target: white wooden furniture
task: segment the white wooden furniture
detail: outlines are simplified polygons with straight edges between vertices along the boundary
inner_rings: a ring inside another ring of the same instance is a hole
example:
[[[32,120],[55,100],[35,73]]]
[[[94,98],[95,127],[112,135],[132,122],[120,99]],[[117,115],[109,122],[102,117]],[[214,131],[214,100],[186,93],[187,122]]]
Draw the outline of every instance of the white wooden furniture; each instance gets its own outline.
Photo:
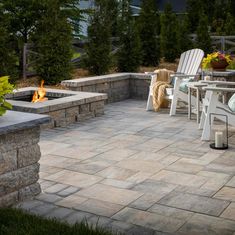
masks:
[[[188,85],[188,118],[191,119],[192,109],[192,94],[191,90],[195,90],[196,92],[196,102],[195,111],[197,119],[197,123],[199,124],[200,120],[200,111],[201,107],[200,102],[201,92],[203,87],[207,86],[207,84],[206,83],[196,82],[190,82]]]
[[[170,93],[166,94],[166,99],[168,99],[172,100],[171,104],[170,113],[171,116],[176,114],[176,109],[178,101],[183,101],[187,103],[188,103],[188,94],[180,90],[180,85],[184,78],[185,79],[190,79],[195,80],[196,76],[198,75],[198,71],[204,55],[204,52],[200,49],[192,49],[181,54],[181,55],[177,71],[174,75],[171,76],[174,87]],[[153,73],[149,73],[152,77],[151,82],[149,89],[149,93],[146,110],[151,110],[153,109],[152,100],[153,89],[153,85],[157,80],[157,76]],[[192,102],[194,106],[196,103],[196,99],[192,98]]]
[[[231,125],[235,126],[235,113],[231,111],[227,105],[220,101],[220,94],[229,92],[231,93],[235,93],[235,88],[228,88],[228,86],[235,86],[235,82],[230,82],[214,81],[209,83],[210,85],[202,89],[206,91],[205,99],[204,97],[203,102],[203,108],[200,122],[199,129],[203,129],[201,139],[204,140],[210,140],[210,113],[214,113],[218,114],[227,115],[228,117],[228,123]],[[217,87],[219,86],[223,86],[225,85],[227,87]],[[220,117],[221,116],[216,117],[219,119]]]

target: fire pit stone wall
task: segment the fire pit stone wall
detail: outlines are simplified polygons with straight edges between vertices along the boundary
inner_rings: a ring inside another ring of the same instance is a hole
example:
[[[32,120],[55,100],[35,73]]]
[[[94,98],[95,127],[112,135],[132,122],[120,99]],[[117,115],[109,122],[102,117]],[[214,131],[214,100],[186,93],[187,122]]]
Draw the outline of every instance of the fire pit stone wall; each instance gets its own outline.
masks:
[[[7,98],[12,105],[14,110],[17,111],[49,115],[51,118],[51,122],[42,126],[44,128],[63,127],[67,126],[72,123],[86,120],[90,118],[96,117],[104,114],[104,105],[107,98],[106,94],[95,93],[85,92],[78,92],[66,90],[52,89],[47,89],[47,97],[49,100],[42,102],[34,103],[30,102],[34,92],[38,88],[32,87],[28,87],[17,90],[14,94],[8,95]]]

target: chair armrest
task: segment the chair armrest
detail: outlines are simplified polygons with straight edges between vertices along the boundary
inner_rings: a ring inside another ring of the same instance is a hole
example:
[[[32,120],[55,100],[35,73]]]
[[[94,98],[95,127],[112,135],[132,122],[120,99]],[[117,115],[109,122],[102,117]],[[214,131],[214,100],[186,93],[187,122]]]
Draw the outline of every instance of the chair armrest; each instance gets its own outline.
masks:
[[[206,86],[208,87],[203,87],[202,89],[207,91],[220,92],[234,92],[235,94],[235,88],[228,88],[218,87],[214,87]]]
[[[207,81],[201,80],[198,82],[209,84],[207,85],[213,84],[218,85],[222,85],[235,86],[235,82],[220,81]]]
[[[193,77],[200,75],[198,74],[182,74],[178,73],[180,74],[173,74],[169,76],[174,77],[176,77],[182,79],[180,78],[184,79],[182,78]]]
[[[150,76],[156,75],[159,73],[153,72],[145,72],[146,75],[152,75]]]

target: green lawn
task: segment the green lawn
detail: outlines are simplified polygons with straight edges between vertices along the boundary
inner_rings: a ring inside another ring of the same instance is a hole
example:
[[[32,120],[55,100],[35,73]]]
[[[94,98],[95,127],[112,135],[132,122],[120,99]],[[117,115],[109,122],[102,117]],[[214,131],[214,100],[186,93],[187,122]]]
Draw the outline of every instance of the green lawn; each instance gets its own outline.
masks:
[[[12,209],[8,208],[9,209],[0,209],[0,235],[112,235],[111,233],[101,228],[90,227],[85,223],[76,224],[72,226],[52,219],[45,219],[41,217],[33,215],[30,215],[20,210],[16,209]]]

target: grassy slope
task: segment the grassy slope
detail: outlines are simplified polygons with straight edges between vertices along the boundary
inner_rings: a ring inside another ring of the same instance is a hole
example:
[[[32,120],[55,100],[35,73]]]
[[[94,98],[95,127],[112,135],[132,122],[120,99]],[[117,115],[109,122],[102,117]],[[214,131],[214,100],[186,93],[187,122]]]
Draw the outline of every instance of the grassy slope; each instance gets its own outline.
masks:
[[[11,209],[0,209],[0,235],[111,235],[111,233],[102,229],[89,227],[86,223],[76,224],[72,226],[55,220],[51,220],[45,219],[41,217],[33,215],[30,215],[20,210],[16,209]]]

